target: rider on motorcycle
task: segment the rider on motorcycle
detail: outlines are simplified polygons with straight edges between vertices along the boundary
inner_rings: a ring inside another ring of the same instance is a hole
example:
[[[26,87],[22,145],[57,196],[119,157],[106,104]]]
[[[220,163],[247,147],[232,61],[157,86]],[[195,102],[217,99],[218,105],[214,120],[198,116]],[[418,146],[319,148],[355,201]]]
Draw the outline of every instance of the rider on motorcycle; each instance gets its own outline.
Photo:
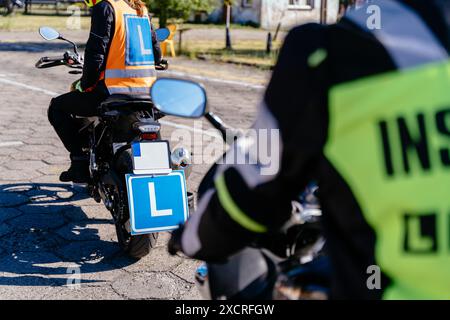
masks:
[[[310,24],[293,29],[287,36],[254,127],[258,129],[279,129],[281,137],[279,154],[272,155],[272,160],[280,165],[268,174],[262,174],[265,167],[262,163],[218,165],[202,186],[199,208],[182,229],[174,233],[169,245],[171,254],[181,249],[187,256],[211,262],[220,261],[283,226],[291,216],[291,202],[311,180],[318,181],[329,255],[333,265],[331,298],[376,299],[428,299],[449,297],[450,269],[449,238],[450,142],[450,67],[449,63],[450,37],[450,2],[439,0],[376,0],[358,10],[352,10],[338,23],[330,26]],[[247,154],[252,139],[244,138],[226,156],[228,160],[255,158],[255,154]],[[267,149],[266,140],[260,145]]]
[[[66,148],[70,153],[71,167],[60,175],[60,181],[67,182],[83,183],[89,181],[89,166],[88,155],[82,151],[83,139],[79,134],[80,127],[75,120],[73,116],[89,117],[97,115],[97,106],[110,95],[119,94],[145,96],[149,94],[150,88],[156,78],[155,66],[161,62],[161,51],[145,5],[141,0],[85,0],[86,4],[92,9],[91,29],[84,56],[84,64],[82,77],[72,85],[72,91],[52,99],[48,112],[48,118]]]

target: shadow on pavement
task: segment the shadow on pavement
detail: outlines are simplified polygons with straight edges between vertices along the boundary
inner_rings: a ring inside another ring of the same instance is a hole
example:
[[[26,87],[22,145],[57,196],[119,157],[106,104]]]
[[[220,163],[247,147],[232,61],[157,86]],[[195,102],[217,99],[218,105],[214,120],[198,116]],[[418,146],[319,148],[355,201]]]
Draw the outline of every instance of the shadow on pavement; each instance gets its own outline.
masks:
[[[104,208],[87,203],[88,196],[83,187],[74,185],[62,184],[21,183],[0,185],[0,285],[9,286],[62,286],[72,282],[77,277],[75,273],[80,272],[80,283],[92,283],[105,281],[101,273],[124,267],[133,264],[135,260],[124,258],[116,241],[114,225]],[[81,204],[85,208],[90,208],[99,213],[89,215],[82,209]]]

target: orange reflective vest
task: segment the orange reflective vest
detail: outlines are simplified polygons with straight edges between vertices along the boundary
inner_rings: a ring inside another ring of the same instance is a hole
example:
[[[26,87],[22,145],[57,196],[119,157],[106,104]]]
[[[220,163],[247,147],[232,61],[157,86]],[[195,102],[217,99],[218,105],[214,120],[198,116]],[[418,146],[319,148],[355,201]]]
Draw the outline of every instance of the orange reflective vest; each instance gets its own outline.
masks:
[[[106,86],[110,94],[149,94],[150,88],[156,79],[156,74],[152,41],[150,20],[146,8],[143,16],[139,17],[134,9],[129,6],[125,0],[107,0],[113,7],[115,14],[115,29],[114,34],[109,51],[106,64],[106,68],[101,78],[105,80]]]

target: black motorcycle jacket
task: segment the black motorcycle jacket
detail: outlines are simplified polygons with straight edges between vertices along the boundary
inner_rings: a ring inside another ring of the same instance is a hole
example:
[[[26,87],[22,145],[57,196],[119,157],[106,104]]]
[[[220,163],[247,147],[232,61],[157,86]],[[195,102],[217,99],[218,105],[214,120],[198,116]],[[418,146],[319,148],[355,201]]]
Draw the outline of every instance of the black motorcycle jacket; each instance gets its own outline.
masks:
[[[86,46],[84,57],[84,61],[83,74],[81,80],[81,88],[84,90],[95,87],[94,90],[98,90],[102,93],[108,94],[104,81],[99,81],[101,72],[105,70],[108,53],[111,42],[114,36],[115,25],[114,24],[114,10],[108,1],[101,1],[101,2],[92,7],[91,25],[90,34]],[[160,46],[157,40],[156,34],[152,25],[152,38],[155,64],[159,64],[162,58]]]
[[[333,264],[332,298],[374,299],[423,297],[424,293],[437,297],[444,297],[443,281],[448,283],[449,256],[443,256],[450,238],[445,217],[450,211],[434,214],[433,208],[424,216],[409,207],[412,199],[421,199],[425,192],[430,198],[435,191],[412,184],[409,174],[426,179],[419,170],[444,170],[433,179],[441,179],[435,188],[444,188],[443,177],[447,177],[446,190],[450,190],[450,180],[447,159],[450,141],[450,111],[444,102],[436,106],[437,112],[429,115],[422,108],[428,104],[413,105],[428,90],[411,89],[407,86],[434,84],[433,89],[443,85],[442,91],[433,96],[444,96],[448,75],[443,71],[450,47],[450,3],[446,1],[393,1],[381,0],[371,2],[360,10],[350,12],[335,25],[310,24],[294,28],[287,36],[253,128],[272,130],[274,134],[268,136],[269,144],[274,146],[270,160],[262,159],[260,153],[256,163],[237,164],[236,158],[246,159],[255,158],[248,151],[248,146],[262,142],[251,138],[239,139],[227,154],[225,164],[217,165],[202,184],[198,210],[191,217],[178,237],[183,252],[189,256],[206,261],[220,261],[262,237],[266,237],[284,225],[291,218],[291,200],[295,199],[310,181],[318,181],[329,255]],[[441,165],[430,165],[427,148],[431,150],[432,141],[441,139]],[[427,116],[437,121],[437,131],[427,131],[431,140],[424,141],[425,130],[435,126],[433,120],[427,128],[421,121]],[[380,278],[371,286],[368,281],[373,265],[381,268]],[[404,213],[393,210],[392,215],[378,216],[393,207],[406,208]],[[426,278],[434,272],[444,278],[440,281]],[[403,194],[403,189],[392,182],[408,185],[409,194]],[[352,176],[353,172],[364,166],[365,161],[367,165],[360,175]],[[387,204],[383,210],[371,210],[376,204]],[[449,198],[437,195],[433,198],[441,202]],[[379,174],[381,187],[377,188],[375,176]],[[371,101],[381,101],[376,106],[370,105]],[[437,220],[442,222],[440,230],[436,225]],[[436,231],[446,229],[446,235]]]

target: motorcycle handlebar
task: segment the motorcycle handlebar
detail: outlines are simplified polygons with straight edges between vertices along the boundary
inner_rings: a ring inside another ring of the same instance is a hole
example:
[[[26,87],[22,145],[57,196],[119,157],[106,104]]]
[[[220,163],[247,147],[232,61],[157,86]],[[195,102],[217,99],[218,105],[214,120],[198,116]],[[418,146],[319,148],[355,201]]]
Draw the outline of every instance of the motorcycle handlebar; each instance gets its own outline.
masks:
[[[40,68],[40,69],[53,67],[63,65],[67,66],[74,69],[83,69],[83,62],[81,58],[75,53],[75,55],[65,52],[64,56],[52,57],[43,57],[35,64],[36,68]],[[163,71],[169,69],[169,64],[167,60],[162,60],[159,64],[155,66],[156,70]]]
[[[43,57],[35,64],[36,68],[48,68],[56,66],[63,65],[64,63],[64,57]]]
[[[53,67],[58,66],[65,65],[68,67],[75,69],[82,69],[84,65],[80,61],[78,57],[65,52],[64,56],[52,57],[43,57],[35,64],[36,68],[40,68],[40,69]]]
[[[231,135],[230,136],[234,137],[234,141],[242,135],[242,133],[235,129],[230,127],[226,126],[220,117],[215,114],[211,112],[206,112],[205,117],[211,125],[221,133],[222,138],[225,142],[229,143],[230,141],[227,140],[227,133]]]

